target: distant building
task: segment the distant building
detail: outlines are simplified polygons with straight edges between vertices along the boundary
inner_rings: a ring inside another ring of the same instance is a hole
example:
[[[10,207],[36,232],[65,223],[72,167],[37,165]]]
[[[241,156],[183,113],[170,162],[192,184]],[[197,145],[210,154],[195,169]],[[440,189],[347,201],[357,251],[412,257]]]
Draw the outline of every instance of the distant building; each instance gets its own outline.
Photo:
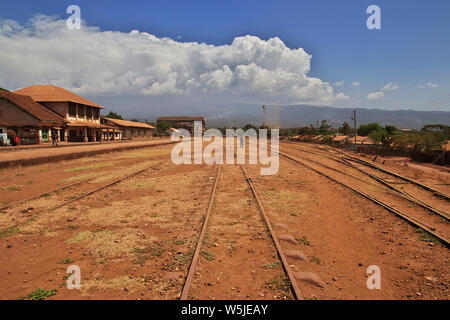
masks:
[[[102,131],[105,127],[100,124],[100,110],[104,108],[95,103],[73,93],[65,89],[51,85],[34,85],[15,91],[15,93],[30,96],[35,101],[41,104],[61,117],[66,122],[66,126],[62,128],[57,128],[59,140],[74,142],[100,141],[102,138]],[[43,138],[45,135],[45,130],[43,130]]]
[[[340,144],[344,144],[350,140],[351,140],[351,137],[347,135],[342,135],[338,136],[335,136],[332,140],[333,144],[337,144],[336,145]]]
[[[202,124],[202,134],[205,130],[206,124],[205,117],[199,116],[182,116],[178,117],[160,117],[157,119],[157,123],[162,122],[168,122],[172,124],[174,128],[179,129],[181,128],[189,131],[191,135],[194,135],[195,123],[196,121],[200,121]]]
[[[369,145],[376,144],[374,140],[366,136],[357,136],[356,139],[356,144],[359,145]],[[349,141],[353,143],[355,142],[355,137],[351,137],[353,138],[349,138]]]
[[[55,128],[61,129],[61,127],[65,125],[64,119],[56,113],[33,100],[30,96],[24,95],[2,90],[0,90],[0,121],[3,121],[2,135],[5,127],[14,131],[19,138],[22,144],[37,144],[48,139],[48,133],[50,129]]]
[[[145,123],[124,120],[109,118],[106,117],[101,119],[101,123],[110,127],[103,129],[103,139],[108,140],[142,138],[149,138],[153,137],[154,133],[155,127]]]

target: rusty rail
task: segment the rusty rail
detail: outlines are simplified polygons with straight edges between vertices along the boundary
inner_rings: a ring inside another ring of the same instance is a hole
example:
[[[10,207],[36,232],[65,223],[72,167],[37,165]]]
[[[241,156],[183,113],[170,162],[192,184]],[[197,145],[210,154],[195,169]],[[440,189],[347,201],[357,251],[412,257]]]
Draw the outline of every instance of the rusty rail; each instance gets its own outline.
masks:
[[[340,181],[330,176],[323,172],[312,167],[297,159],[295,159],[287,155],[280,152],[276,152],[281,156],[297,164],[305,167],[312,171],[313,171],[347,188],[371,201],[381,206],[390,212],[395,214],[414,226],[419,227],[442,241],[443,244],[448,248],[450,245],[449,239],[442,235],[438,234],[434,232],[435,228],[426,224],[423,222],[410,216],[379,200]]]
[[[181,293],[180,300],[187,300],[193,277],[195,273],[195,270],[197,266],[200,255],[201,246],[202,246],[205,233],[206,233],[208,221],[211,213],[212,205],[213,204],[217,186],[217,183],[219,178],[221,166],[219,165],[214,183],[211,192],[210,201],[205,216],[195,250],[189,267],[187,276]]]
[[[283,252],[282,248],[278,240],[275,235],[274,230],[264,209],[250,178],[242,165],[240,165],[246,177],[246,180],[249,185],[254,197],[255,198],[265,223],[268,229],[269,229],[270,235],[274,243],[279,257],[282,263],[284,269],[289,278],[294,295],[297,300],[304,300],[303,295],[298,285],[294,275],[289,265],[286,257]]]
[[[45,212],[50,212],[62,207],[79,200],[95,193],[116,184],[122,181],[144,172],[161,164],[163,162],[159,162],[156,164],[154,164],[143,169],[123,177],[122,177],[95,189],[85,193],[82,195],[68,201],[66,201],[53,207],[49,209],[42,210],[36,213],[37,214]],[[3,232],[12,228],[19,226],[22,222],[20,222],[10,226],[2,229],[0,232]],[[99,177],[95,177],[93,178],[97,178]]]

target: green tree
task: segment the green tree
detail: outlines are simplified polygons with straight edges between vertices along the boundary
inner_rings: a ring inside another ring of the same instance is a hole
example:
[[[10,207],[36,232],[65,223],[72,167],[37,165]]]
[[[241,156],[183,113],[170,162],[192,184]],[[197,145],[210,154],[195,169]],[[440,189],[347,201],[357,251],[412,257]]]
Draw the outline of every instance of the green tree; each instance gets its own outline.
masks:
[[[352,130],[350,126],[347,122],[345,122],[341,125],[342,126],[338,128],[338,132],[344,135],[349,135],[352,131]]]
[[[243,128],[244,131],[247,131],[249,129],[254,129],[256,133],[257,131],[258,133],[258,128],[255,126],[251,124],[246,124]]]
[[[332,125],[327,122],[327,120],[323,120],[322,119],[321,124],[318,130],[320,134],[325,135],[330,133]]]
[[[382,129],[382,127],[377,123],[369,123],[371,124],[366,124],[360,125],[357,131],[357,132],[359,136],[369,136],[371,132],[376,131]]]
[[[106,115],[107,118],[116,119],[123,120],[122,116],[116,113],[117,112],[110,111],[108,115]]]
[[[158,136],[165,135],[168,129],[173,128],[173,124],[169,122],[163,121],[160,122],[157,122],[156,126],[156,130],[158,134]]]

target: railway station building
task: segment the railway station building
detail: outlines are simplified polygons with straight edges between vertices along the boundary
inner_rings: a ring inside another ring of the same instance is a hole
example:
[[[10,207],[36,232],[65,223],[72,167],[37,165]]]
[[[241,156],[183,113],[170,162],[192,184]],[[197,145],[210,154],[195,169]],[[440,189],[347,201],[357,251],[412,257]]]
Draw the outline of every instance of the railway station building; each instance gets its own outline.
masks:
[[[38,144],[43,141],[43,138],[48,138],[48,133],[51,128],[62,128],[66,122],[63,117],[33,100],[30,96],[15,93],[3,90],[0,90],[0,118],[2,135],[7,135],[8,130],[12,130],[19,138],[22,144]]]
[[[150,138],[154,136],[155,127],[148,124],[139,122],[116,119],[104,117],[100,120],[102,124],[109,127],[103,129],[103,139],[106,140],[134,139],[141,138]]]
[[[75,94],[65,89],[52,85],[34,85],[16,91],[13,93],[29,96],[36,102],[42,105],[48,110],[62,118],[65,124],[59,126],[53,127],[58,133],[58,140],[68,142],[90,142],[101,141],[103,136],[103,129],[108,129],[108,126],[105,126],[100,123],[100,111],[103,107],[89,100]],[[43,127],[41,141],[48,141],[49,131]]]
[[[193,137],[194,134],[195,122],[199,120],[202,124],[202,128],[203,134],[205,131],[206,124],[205,117],[201,116],[177,116],[175,117],[161,117],[157,118],[157,122],[167,122],[172,124],[173,128],[180,129],[180,128],[188,130]]]

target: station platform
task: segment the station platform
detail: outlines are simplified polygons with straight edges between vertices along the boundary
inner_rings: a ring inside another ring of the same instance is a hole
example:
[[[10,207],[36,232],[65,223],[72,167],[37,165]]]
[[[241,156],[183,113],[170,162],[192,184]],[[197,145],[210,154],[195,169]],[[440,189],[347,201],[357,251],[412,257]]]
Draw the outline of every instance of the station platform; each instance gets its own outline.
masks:
[[[159,146],[174,143],[168,138],[151,138],[153,139],[110,142],[82,143],[63,143],[56,147],[49,144],[9,147],[2,147],[0,151],[0,169],[12,167],[26,166],[31,165],[54,162],[65,160],[74,159],[106,153],[120,151]]]

